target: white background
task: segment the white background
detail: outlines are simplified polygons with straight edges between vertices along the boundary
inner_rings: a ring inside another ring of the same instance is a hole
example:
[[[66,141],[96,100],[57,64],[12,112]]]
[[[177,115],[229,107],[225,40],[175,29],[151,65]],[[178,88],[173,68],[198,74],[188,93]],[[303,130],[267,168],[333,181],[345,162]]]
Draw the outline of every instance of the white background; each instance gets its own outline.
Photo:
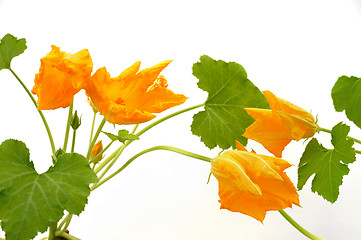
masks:
[[[289,0],[217,1],[162,1],[158,0],[120,1],[65,0],[61,1],[37,0],[0,0],[0,38],[8,32],[20,38],[26,38],[28,47],[25,53],[13,61],[12,67],[30,89],[40,65],[40,58],[46,55],[54,44],[71,54],[87,47],[93,59],[95,70],[104,65],[114,77],[137,60],[142,60],[142,69],[168,59],[174,60],[163,73],[167,77],[170,89],[189,97],[186,103],[158,115],[163,116],[174,111],[204,102],[207,95],[196,87],[197,80],[192,74],[192,66],[203,53],[215,59],[238,62],[244,66],[250,79],[262,90],[270,90],[278,96],[294,103],[318,116],[320,126],[330,128],[342,120],[352,126],[351,136],[360,137],[361,132],[341,114],[334,111],[330,94],[331,88],[340,75],[361,76],[361,2],[354,0],[315,0],[293,1]],[[144,239],[155,240],[195,240],[274,239],[281,240],[306,239],[277,212],[269,212],[263,224],[247,216],[219,209],[217,180],[212,176],[210,183],[206,184],[210,168],[208,163],[175,154],[159,151],[142,156],[114,179],[92,193],[85,211],[78,217],[74,217],[70,227],[71,234],[86,240]],[[361,228],[359,222],[361,196],[360,192],[361,174],[360,162],[349,165],[351,171],[340,188],[341,195],[335,204],[331,204],[310,191],[310,182],[299,192],[302,208],[296,206],[286,210],[294,219],[311,232],[326,239],[361,239]],[[10,137],[24,141],[30,150],[38,172],[44,172],[51,164],[51,153],[47,136],[41,121],[31,102],[10,72],[4,69],[0,74],[0,98],[1,110],[0,142]],[[220,149],[209,150],[189,131],[194,111],[174,118],[142,135],[141,140],[131,145],[115,168],[137,152],[152,146],[164,144],[181,148],[210,157],[216,156]],[[83,91],[76,96],[75,107],[82,115],[83,124],[78,132],[76,151],[85,155],[89,134],[92,112],[85,101],[85,95]],[[44,111],[50,124],[57,148],[62,146],[67,110]],[[295,165],[287,171],[293,182],[297,183],[297,165],[305,145],[302,141],[288,145],[282,157]],[[330,147],[329,134],[321,133],[316,136],[325,147]],[[105,130],[115,132],[123,127],[107,125]],[[260,153],[267,153],[252,141],[250,145]],[[102,139],[108,141],[103,134]]]

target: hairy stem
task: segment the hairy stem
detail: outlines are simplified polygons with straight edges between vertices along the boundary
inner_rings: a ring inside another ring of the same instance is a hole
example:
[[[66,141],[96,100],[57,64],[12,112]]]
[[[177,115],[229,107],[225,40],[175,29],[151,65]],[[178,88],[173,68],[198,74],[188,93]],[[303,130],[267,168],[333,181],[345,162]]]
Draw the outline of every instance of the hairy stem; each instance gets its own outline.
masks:
[[[319,131],[326,132],[331,134],[332,132],[331,130],[324,128],[318,126],[317,131]],[[361,144],[361,140],[359,140],[355,138],[348,136],[345,138],[350,139],[359,144]]]
[[[150,124],[146,127],[141,130],[138,133],[134,134],[138,136],[138,137],[153,127],[164,121],[169,119],[173,117],[183,113],[197,108],[202,107],[206,104],[203,103],[201,104],[200,104],[187,108],[181,110],[168,115]]]
[[[88,149],[89,149],[92,142],[93,135],[95,122],[96,116],[96,112],[94,112],[93,117],[91,128],[91,131],[90,136]]]
[[[125,168],[137,158],[142,155],[149,152],[157,150],[164,150],[171,151],[187,156],[198,159],[203,161],[210,162],[212,161],[212,159],[207,157],[184,150],[177,148],[169,146],[157,146],[145,150],[135,155],[126,162],[122,167],[112,174],[108,176],[108,177],[96,184],[92,185],[91,190],[95,189],[109,180],[125,169]]]
[[[42,111],[37,109],[38,112],[42,120],[47,132],[49,139],[52,151],[53,156],[55,156],[55,146],[53,138],[48,124],[45,117],[42,112]],[[11,68],[8,68],[15,77],[27,93],[28,95],[31,99],[36,108],[37,108],[37,104],[36,101],[33,96],[29,90],[21,80]]]
[[[56,238],[55,233],[57,229],[57,224],[58,223],[54,222],[50,224],[49,228],[49,232],[48,239],[51,240],[55,240]]]
[[[315,240],[324,240],[324,239],[314,235],[306,230],[302,227],[295,221],[283,210],[279,210],[279,213],[294,227],[304,235],[310,239]]]
[[[71,153],[74,153],[75,144],[76,134],[76,130],[73,130],[72,144],[71,147]]]
[[[69,240],[82,240],[65,232],[61,231],[58,231],[54,234],[58,237],[62,237]]]
[[[67,148],[68,141],[70,128],[70,122],[72,118],[73,112],[73,103],[72,103],[69,108],[68,117],[66,128],[65,134],[63,147],[63,151],[66,152]]]
[[[104,176],[110,169],[115,163],[124,150],[132,141],[133,140],[126,140],[121,147],[116,150],[115,153],[114,157],[110,158],[108,158],[106,162],[99,168],[96,169],[96,173],[97,173],[110,162],[110,163],[100,176],[98,178],[99,180],[103,178]],[[140,124],[136,124],[131,133],[131,134],[135,134],[134,133]]]
[[[103,127],[106,122],[106,120],[104,117],[98,128],[88,149],[88,152],[86,158],[89,162],[91,152],[93,147],[94,146],[99,135]]]

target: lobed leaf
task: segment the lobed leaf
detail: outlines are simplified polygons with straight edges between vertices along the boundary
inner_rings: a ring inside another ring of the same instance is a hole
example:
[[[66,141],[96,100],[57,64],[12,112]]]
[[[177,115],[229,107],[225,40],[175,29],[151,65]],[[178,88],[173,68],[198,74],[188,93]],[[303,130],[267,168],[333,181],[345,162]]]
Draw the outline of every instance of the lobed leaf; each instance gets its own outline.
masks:
[[[129,131],[127,130],[119,130],[117,135],[111,134],[113,133],[103,132],[103,133],[109,137],[112,141],[116,141],[118,140],[123,143],[127,140],[139,140],[139,137],[133,134],[129,133]]]
[[[10,69],[10,65],[13,58],[23,53],[27,47],[26,44],[26,40],[24,39],[18,39],[10,34],[6,34],[0,41],[0,70],[5,69]]]
[[[201,141],[209,148],[211,149],[217,146],[221,148],[226,149],[231,146],[235,149],[236,140],[246,146],[247,139],[242,136],[246,128],[254,122],[253,118],[248,115],[244,108],[259,108],[268,109],[270,108],[267,101],[260,90],[247,78],[247,74],[245,70],[240,64],[233,62],[227,63],[221,60],[217,61],[205,55],[200,57],[200,62],[193,64],[193,75],[199,79],[198,86],[203,90],[208,92],[208,97],[205,103],[205,110],[194,115],[191,127],[192,133],[201,137]]]
[[[348,133],[350,130],[349,126],[339,123],[332,130],[332,144],[335,149],[327,149],[318,143],[317,139],[313,138],[308,144],[300,160],[298,168],[298,189],[301,190],[305,184],[312,175],[315,175],[312,182],[311,191],[316,192],[324,198],[332,203],[336,201],[339,195],[339,188],[343,180],[343,176],[349,174],[349,169],[347,164],[354,162],[356,160],[355,151],[352,146],[354,142],[351,140],[346,138]]]
[[[361,106],[361,82],[359,78],[353,76],[349,77],[345,76],[341,76],[337,81],[333,87],[331,93],[335,110],[339,112],[345,111],[347,118],[356,124],[361,129],[361,112],[358,107]]]
[[[78,215],[82,212],[87,202],[87,198],[90,193],[89,184],[97,181],[97,177],[90,168],[85,158],[78,154],[65,153],[59,156],[55,165],[49,169],[46,173],[39,174],[35,171],[33,163],[29,159],[29,152],[24,143],[16,140],[6,140],[0,146],[0,218],[2,221],[2,228],[6,233],[6,240],[22,240],[31,239],[39,232],[44,232],[52,222],[56,222],[60,220],[66,210],[70,213]]]

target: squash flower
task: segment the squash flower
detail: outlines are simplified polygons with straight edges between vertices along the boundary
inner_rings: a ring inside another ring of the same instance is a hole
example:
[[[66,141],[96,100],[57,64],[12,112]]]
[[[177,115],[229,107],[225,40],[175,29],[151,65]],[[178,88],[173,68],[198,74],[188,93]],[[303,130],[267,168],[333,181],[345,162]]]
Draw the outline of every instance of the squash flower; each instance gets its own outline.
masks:
[[[292,165],[284,160],[279,158],[257,154],[254,152],[247,152],[243,146],[238,150],[229,150],[218,156],[212,160],[211,170],[213,174],[218,180],[221,209],[227,209],[233,212],[239,212],[250,216],[263,223],[267,211],[274,210],[279,210],[290,207],[294,204],[299,205],[299,196],[295,187],[284,171],[284,170]]]
[[[111,78],[105,67],[98,69],[86,84],[86,91],[98,111],[106,118],[108,122],[115,124],[135,124],[149,121],[155,117],[154,113],[159,113],[171,107],[182,104],[187,99],[184,95],[176,94],[167,88],[167,81],[163,76],[159,76],[160,72],[172,61],[164,61],[152,67],[139,71],[140,67],[139,60],[130,67],[122,72],[118,77]]]
[[[88,50],[82,50],[75,54],[69,54],[60,50],[60,48],[52,45],[52,49],[46,56],[41,59],[41,65],[39,71],[35,76],[35,84],[32,90],[32,93],[37,95],[38,97],[37,105],[39,110],[43,110],[56,109],[61,107],[65,108],[71,105],[74,95],[84,88],[86,81],[90,78],[92,70],[93,64]]]
[[[264,91],[263,93],[271,108],[271,110],[266,109],[246,108],[245,109],[250,116],[255,119],[255,122],[248,127],[243,135],[245,137],[256,141],[262,144],[266,149],[277,157],[281,157],[284,149],[290,142],[292,139],[297,141],[303,138],[308,138],[313,136],[316,132],[317,126],[313,115],[301,108],[293,104],[275,96],[274,94],[269,91]]]

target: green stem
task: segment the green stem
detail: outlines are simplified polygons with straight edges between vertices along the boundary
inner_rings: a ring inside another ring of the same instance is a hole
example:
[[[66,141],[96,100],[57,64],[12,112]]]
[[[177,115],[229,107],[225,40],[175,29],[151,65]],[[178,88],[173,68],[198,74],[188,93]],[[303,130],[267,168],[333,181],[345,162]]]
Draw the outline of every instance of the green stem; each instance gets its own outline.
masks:
[[[73,215],[69,213],[65,216],[67,217],[64,217],[62,221],[58,226],[57,230],[62,230],[62,229],[64,225],[68,220],[68,217],[69,219],[70,215]]]
[[[93,117],[91,128],[91,131],[90,136],[88,149],[89,149],[92,142],[94,128],[96,116],[96,112],[94,112]]]
[[[65,232],[61,231],[58,231],[54,234],[58,237],[62,237],[68,240],[82,240],[78,238],[76,238],[76,237],[69,234]]]
[[[153,127],[164,121],[169,119],[173,117],[188,111],[201,107],[205,105],[204,103],[183,109],[168,115],[150,124],[146,127],[141,130],[137,133],[135,135],[139,137],[141,135]],[[133,141],[126,141],[123,145],[110,155],[107,159],[103,160],[95,170],[95,173],[97,173],[103,169],[111,160],[113,165],[116,160],[115,156],[117,155],[119,156],[118,152],[121,151],[121,152]],[[131,133],[134,133],[134,129],[133,132]]]
[[[89,164],[97,161],[103,154],[114,142],[114,140],[112,140],[106,147],[93,158],[91,159],[90,160]]]
[[[76,130],[73,130],[72,144],[71,149],[71,153],[74,153],[75,144],[76,134]]]
[[[56,238],[55,233],[57,229],[57,224],[58,223],[54,222],[50,224],[49,229],[49,235],[48,240],[55,240]]]
[[[110,163],[100,176],[98,178],[99,180],[103,178],[104,176],[110,169],[115,163],[126,147],[133,141],[130,140],[126,140],[120,148],[116,150],[116,155],[115,153],[114,157],[106,159],[105,163],[103,164],[98,168],[97,168],[95,173],[97,173],[105,166],[110,162]],[[135,132],[139,125],[140,124],[136,124],[131,133],[132,135]]]
[[[187,156],[198,159],[203,161],[210,162],[212,161],[212,159],[201,155],[177,148],[169,146],[155,146],[157,147],[152,147],[141,152],[135,155],[126,162],[123,166],[103,180],[99,182],[96,184],[92,185],[91,190],[94,190],[101,185],[115,176],[122,171],[131,163],[137,158],[142,155],[149,152],[157,150],[164,150],[171,151]]]
[[[96,174],[102,170],[109,162],[113,160],[113,159],[124,146],[124,143],[123,145],[113,152],[112,154],[102,161],[100,163],[96,169],[94,171]]]
[[[53,156],[55,156],[55,146],[51,132],[48,124],[45,117],[42,112],[42,111],[37,109],[38,112],[43,122],[47,132],[49,139],[52,151]],[[37,104],[36,101],[33,96],[29,90],[21,80],[11,68],[8,68],[22,86],[27,93],[28,95],[31,99],[36,108],[37,108]]]
[[[121,154],[124,150],[127,145],[129,145],[130,141],[126,143],[129,143],[127,144],[123,144],[118,150],[112,159],[112,160],[105,170],[100,174],[98,178],[99,180],[100,181],[104,176],[111,168],[115,163]],[[99,171],[97,173],[101,170],[97,169],[95,170]]]
[[[331,130],[324,128],[323,128],[319,126],[318,125],[317,131],[320,132],[318,131],[326,132],[331,134],[332,132]],[[361,140],[359,140],[355,138],[348,136],[345,138],[350,139],[359,144],[361,144]]]
[[[89,162],[89,160],[92,149],[95,144],[98,137],[103,127],[106,122],[106,120],[104,117],[98,128],[96,133],[95,134],[93,139],[88,149],[88,152],[86,158]]]
[[[306,230],[302,227],[296,222],[283,210],[279,210],[279,213],[293,226],[304,235],[310,239],[315,240],[324,240],[324,239],[314,235]]]
[[[72,103],[69,108],[68,117],[66,128],[65,136],[64,141],[63,147],[63,151],[66,152],[67,148],[68,141],[70,128],[70,122],[72,118],[73,112],[73,103]]]
[[[181,110],[168,115],[150,124],[146,127],[141,130],[136,134],[134,134],[138,136],[138,137],[153,127],[162,122],[177,115],[181,114],[188,111],[201,107],[205,105],[204,103],[200,104],[187,108]]]
[[[65,225],[61,231],[64,232],[65,232],[70,224],[70,223],[72,219],[73,214],[69,214],[68,216],[67,214],[67,221],[66,219]]]

